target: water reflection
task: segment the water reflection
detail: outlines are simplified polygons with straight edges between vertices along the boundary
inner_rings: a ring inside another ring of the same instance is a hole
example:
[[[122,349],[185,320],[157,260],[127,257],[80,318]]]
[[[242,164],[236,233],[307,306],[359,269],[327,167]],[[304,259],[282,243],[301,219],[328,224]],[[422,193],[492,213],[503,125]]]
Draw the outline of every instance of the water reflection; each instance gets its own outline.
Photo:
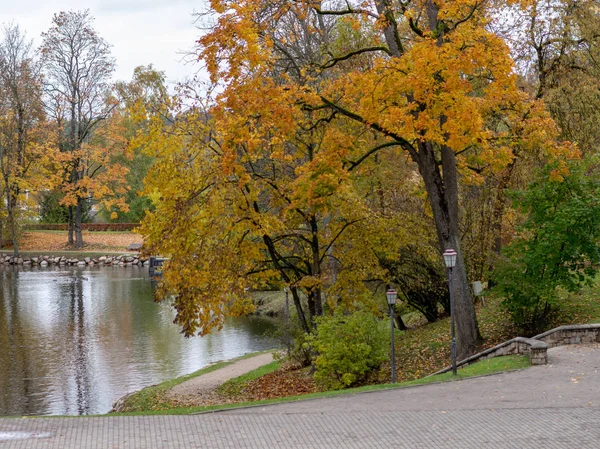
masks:
[[[270,320],[254,317],[229,321],[221,332],[200,338],[185,339],[172,322],[173,313],[167,304],[158,304],[152,301],[152,288],[146,269],[135,267],[58,268],[21,270],[5,266],[0,268],[0,415],[60,414],[74,415],[107,412],[118,398],[129,392],[193,371],[215,361],[236,357],[245,353],[273,347],[274,343],[263,334],[271,328]]]

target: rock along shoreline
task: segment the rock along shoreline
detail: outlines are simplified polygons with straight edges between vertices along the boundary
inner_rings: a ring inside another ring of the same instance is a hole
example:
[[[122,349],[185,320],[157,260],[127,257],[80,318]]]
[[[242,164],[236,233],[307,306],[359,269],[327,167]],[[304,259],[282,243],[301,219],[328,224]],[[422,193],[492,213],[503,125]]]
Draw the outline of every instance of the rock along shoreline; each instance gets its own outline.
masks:
[[[124,255],[113,256],[89,257],[82,258],[62,256],[44,255],[33,257],[18,257],[7,255],[0,255],[0,265],[35,266],[41,267],[54,266],[141,266],[148,267],[150,263],[148,258],[140,257],[140,254],[122,254]]]

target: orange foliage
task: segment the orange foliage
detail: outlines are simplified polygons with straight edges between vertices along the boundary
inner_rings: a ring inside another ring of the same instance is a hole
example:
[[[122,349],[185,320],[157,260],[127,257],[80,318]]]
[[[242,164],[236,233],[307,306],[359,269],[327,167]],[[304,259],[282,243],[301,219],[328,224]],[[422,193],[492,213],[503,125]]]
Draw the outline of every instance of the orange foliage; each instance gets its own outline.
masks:
[[[376,153],[388,154],[384,161],[398,159],[406,152],[419,167],[421,176],[430,176],[427,193],[439,195],[440,209],[432,208],[441,245],[459,244],[456,204],[444,195],[456,188],[456,182],[477,183],[505,169],[519,153],[562,160],[577,156],[576,148],[555,142],[557,130],[540,102],[534,102],[518,89],[506,43],[486,29],[486,5],[474,0],[399,2],[377,9],[377,2],[348,2],[333,13],[322,10],[318,1],[213,0],[210,7],[217,16],[214,28],[199,39],[200,55],[221,92],[212,103],[187,109],[177,104],[153,119],[153,125],[141,139],[159,160],[151,173],[148,194],[154,197],[157,208],[143,228],[149,247],[172,257],[165,274],[165,290],[173,293],[178,322],[186,334],[205,333],[222,325],[224,317],[251,309],[245,289],[287,285],[304,291],[310,301],[327,290],[330,307],[363,300],[365,279],[385,279],[388,274],[378,266],[377,254],[394,255],[417,231],[401,225],[411,221],[402,216],[390,217],[372,205],[375,181],[362,178]],[[335,261],[336,269],[329,267],[329,258]],[[167,125],[163,117],[175,117]],[[447,159],[442,171],[440,159]]]

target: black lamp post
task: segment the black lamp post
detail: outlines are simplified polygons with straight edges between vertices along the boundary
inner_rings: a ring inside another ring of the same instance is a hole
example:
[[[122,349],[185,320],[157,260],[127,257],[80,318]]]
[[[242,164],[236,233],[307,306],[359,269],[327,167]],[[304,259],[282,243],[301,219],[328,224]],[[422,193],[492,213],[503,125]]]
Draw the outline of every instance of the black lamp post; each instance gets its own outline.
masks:
[[[386,293],[387,300],[389,307],[390,312],[391,332],[391,375],[392,377],[391,382],[396,384],[396,372],[395,359],[394,324],[394,306],[396,302],[397,296],[397,292],[393,289],[388,289]]]
[[[453,277],[452,269],[456,266],[456,262],[457,254],[454,249],[448,248],[443,254],[445,264],[448,269],[449,289],[450,299],[451,321],[452,350],[452,371],[455,377],[457,373],[456,368],[457,361],[456,360],[456,346],[455,329],[454,306]]]
[[[285,336],[288,356],[289,358],[291,354],[291,346],[290,325],[290,321],[289,298],[289,287],[285,285],[284,289],[285,295],[285,306],[286,328],[286,336]]]

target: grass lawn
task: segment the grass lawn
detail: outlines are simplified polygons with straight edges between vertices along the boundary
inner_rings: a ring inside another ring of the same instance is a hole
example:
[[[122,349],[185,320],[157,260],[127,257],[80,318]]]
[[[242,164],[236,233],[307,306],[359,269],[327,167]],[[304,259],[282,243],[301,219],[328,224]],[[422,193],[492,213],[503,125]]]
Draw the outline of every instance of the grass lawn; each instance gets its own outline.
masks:
[[[398,374],[401,381],[417,379],[449,366],[451,358],[450,339],[450,327],[449,318],[445,318],[437,322],[416,327],[400,333],[396,341],[397,367]],[[577,324],[596,323],[600,322],[600,276],[594,285],[586,287],[579,293],[562,294],[561,309],[557,316],[555,321],[548,329],[567,324]],[[500,298],[493,296],[486,296],[486,306],[476,305],[479,328],[484,341],[479,349],[484,350],[517,336],[522,336],[512,324],[509,316],[502,308]],[[391,370],[389,364],[384,366],[373,381],[380,382],[389,378]]]
[[[559,318],[560,324],[577,324],[600,323],[600,275],[594,285],[584,287],[579,293],[566,293],[562,295],[563,297],[562,309]]]

